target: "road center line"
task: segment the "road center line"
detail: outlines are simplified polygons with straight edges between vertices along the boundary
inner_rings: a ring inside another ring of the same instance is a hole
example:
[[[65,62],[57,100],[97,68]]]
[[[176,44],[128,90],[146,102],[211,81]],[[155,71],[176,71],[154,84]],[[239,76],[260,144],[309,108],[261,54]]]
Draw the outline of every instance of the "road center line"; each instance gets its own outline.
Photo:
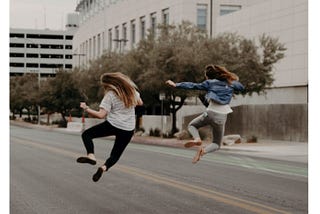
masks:
[[[269,206],[246,200],[230,195],[207,189],[197,186],[183,182],[172,179],[166,177],[133,167],[117,164],[112,170],[117,170],[127,174],[130,174],[150,181],[179,189],[183,191],[192,193],[204,197],[209,198],[222,203],[237,207],[256,213],[264,214],[279,213],[285,214],[290,212],[288,212],[274,208]],[[47,151],[56,153],[61,154],[67,157],[77,157],[77,153],[38,143],[20,139],[13,137],[11,139],[11,143],[17,143],[26,145],[30,145]]]

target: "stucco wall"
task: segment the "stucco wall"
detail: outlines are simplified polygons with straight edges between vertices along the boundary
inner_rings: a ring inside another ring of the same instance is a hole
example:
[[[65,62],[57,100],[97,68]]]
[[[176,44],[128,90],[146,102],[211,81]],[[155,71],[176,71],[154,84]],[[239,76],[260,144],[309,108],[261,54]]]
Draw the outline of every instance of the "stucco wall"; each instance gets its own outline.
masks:
[[[254,136],[260,139],[282,140],[289,141],[308,142],[308,104],[272,104],[270,105],[248,105],[233,107],[233,113],[229,114],[226,125],[225,135],[232,134],[240,134],[242,137],[247,138]],[[189,116],[184,118],[183,128],[186,129],[189,122],[199,114]],[[211,137],[211,133],[207,127],[202,132],[207,136]]]

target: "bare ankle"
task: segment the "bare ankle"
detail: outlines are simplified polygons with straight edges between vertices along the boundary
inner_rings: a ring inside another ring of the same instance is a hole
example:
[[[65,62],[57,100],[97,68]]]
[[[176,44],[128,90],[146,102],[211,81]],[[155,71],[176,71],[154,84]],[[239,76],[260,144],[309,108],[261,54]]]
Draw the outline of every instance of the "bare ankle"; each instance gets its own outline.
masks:
[[[95,155],[92,153],[90,153],[86,156],[89,156],[87,157],[93,160],[96,160]]]
[[[101,168],[104,170],[102,171],[107,171],[107,169],[106,165],[102,165]]]

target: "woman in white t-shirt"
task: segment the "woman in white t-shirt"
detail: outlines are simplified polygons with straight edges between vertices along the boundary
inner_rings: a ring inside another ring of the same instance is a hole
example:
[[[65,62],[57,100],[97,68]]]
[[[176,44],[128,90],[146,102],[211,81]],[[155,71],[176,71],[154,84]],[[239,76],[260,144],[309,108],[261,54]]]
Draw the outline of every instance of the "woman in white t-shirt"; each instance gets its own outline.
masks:
[[[97,182],[105,171],[109,170],[119,159],[134,134],[135,122],[135,106],[140,105],[144,105],[137,90],[137,88],[133,81],[127,76],[121,73],[118,72],[114,73],[106,73],[101,76],[101,83],[105,90],[105,94],[99,107],[99,111],[94,110],[89,108],[85,102],[80,102],[80,107],[84,109],[89,114],[94,117],[102,119],[106,117],[105,121],[86,130],[82,134],[82,139],[87,152],[87,156],[78,157],[77,162],[82,163],[88,163],[92,165],[96,165],[96,159],[94,153],[94,148],[93,139],[108,136],[115,135],[114,145],[109,157],[102,166],[100,166],[92,178],[94,182]]]

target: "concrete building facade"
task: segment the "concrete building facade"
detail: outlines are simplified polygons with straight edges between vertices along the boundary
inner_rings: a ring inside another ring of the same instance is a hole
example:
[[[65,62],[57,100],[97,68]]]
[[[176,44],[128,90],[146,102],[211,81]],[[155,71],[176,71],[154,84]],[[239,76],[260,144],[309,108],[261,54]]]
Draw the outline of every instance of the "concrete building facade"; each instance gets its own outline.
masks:
[[[200,28],[204,29],[211,35],[215,33],[213,21],[216,17],[234,12],[251,5],[257,0],[221,0],[217,1],[203,0],[164,0],[160,1],[154,0],[80,0],[77,5],[76,10],[79,14],[79,20],[80,26],[74,37],[74,52],[83,55],[80,60],[80,65],[88,65],[89,60],[92,60],[100,56],[105,51],[125,51],[135,47],[135,45],[149,33],[156,33],[156,25],[165,23],[176,24],[184,20],[188,20],[196,24]]]
[[[10,75],[21,75],[25,73],[38,73],[42,77],[54,75],[57,69],[71,70],[73,67],[73,48],[72,44],[73,36],[78,26],[78,14],[68,14],[68,22],[66,26],[66,30],[34,29],[26,29],[10,28]]]

